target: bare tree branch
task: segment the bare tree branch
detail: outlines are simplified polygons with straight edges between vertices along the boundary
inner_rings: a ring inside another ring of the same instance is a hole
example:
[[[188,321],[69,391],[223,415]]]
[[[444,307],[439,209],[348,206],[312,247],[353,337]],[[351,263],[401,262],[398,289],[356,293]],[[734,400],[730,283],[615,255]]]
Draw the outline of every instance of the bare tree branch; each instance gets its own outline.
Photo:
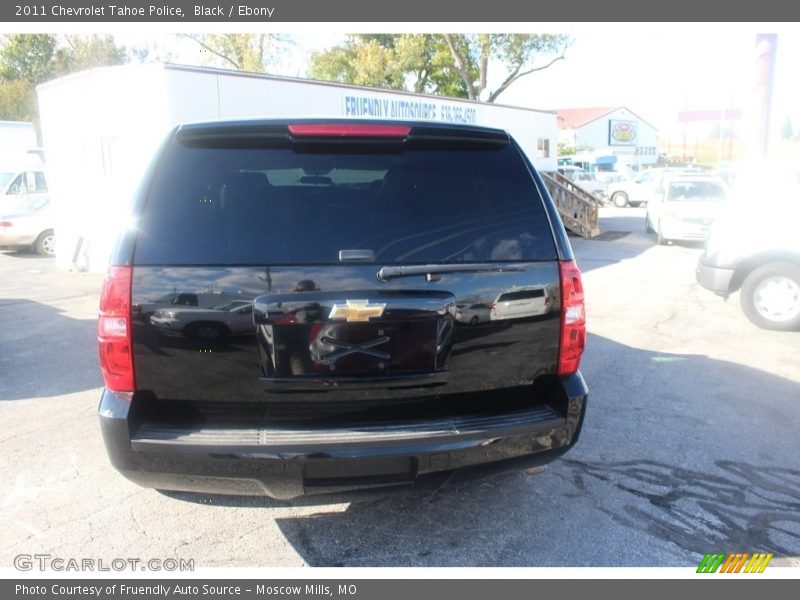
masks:
[[[514,72],[511,73],[498,88],[498,89],[492,92],[487,100],[490,103],[495,101],[497,97],[501,94],[513,83],[520,78],[532,73],[546,69],[558,61],[566,59],[564,55],[565,50],[562,50],[561,55],[553,59],[545,65],[527,70],[523,72],[519,72],[521,65],[518,65]]]
[[[239,71],[242,67],[233,60],[231,58],[209,46],[196,36],[192,34],[179,34],[178,33],[179,37],[183,37],[191,40],[195,42],[203,48],[209,52],[229,63]]]

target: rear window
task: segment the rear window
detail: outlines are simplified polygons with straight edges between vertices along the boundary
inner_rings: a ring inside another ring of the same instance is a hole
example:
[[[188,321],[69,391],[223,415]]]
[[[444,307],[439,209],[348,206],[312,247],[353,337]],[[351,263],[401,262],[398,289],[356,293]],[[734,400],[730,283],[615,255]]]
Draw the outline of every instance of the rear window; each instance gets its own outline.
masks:
[[[523,290],[509,292],[501,294],[498,300],[500,302],[544,298],[545,294],[544,290],[540,288],[541,289]]]
[[[726,192],[722,185],[715,182],[703,181],[680,181],[669,184],[668,200],[677,202],[682,201],[697,201],[724,200],[726,197]]]
[[[340,250],[369,251],[378,263],[464,262],[556,259],[556,250],[542,201],[520,153],[513,145],[461,148],[439,144],[430,148],[415,146],[401,150],[398,145],[285,147],[226,147],[217,140],[214,147],[186,146],[175,140],[162,159],[139,221],[135,260],[137,264],[229,265],[234,264],[338,264]]]

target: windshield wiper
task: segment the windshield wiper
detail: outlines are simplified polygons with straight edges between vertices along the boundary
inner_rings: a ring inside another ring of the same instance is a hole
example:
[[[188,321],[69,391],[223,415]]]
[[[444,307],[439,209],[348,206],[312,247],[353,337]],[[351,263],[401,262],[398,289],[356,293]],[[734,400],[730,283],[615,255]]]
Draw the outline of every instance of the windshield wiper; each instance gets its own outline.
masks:
[[[447,273],[505,272],[518,272],[524,269],[512,266],[486,263],[466,263],[464,264],[445,264],[423,265],[399,266],[384,266],[376,274],[378,281],[385,283],[392,279],[403,277],[407,277],[421,275],[425,275],[428,281],[436,281],[442,278],[439,275]]]

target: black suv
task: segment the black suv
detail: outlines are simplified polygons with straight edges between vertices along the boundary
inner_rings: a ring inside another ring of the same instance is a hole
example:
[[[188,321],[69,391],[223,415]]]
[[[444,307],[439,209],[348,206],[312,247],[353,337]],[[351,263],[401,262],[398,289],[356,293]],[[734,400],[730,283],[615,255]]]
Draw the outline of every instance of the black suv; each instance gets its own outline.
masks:
[[[583,289],[565,231],[540,177],[507,132],[483,128],[419,123],[307,120],[227,122],[181,126],[170,134],[133,204],[136,226],[120,237],[102,292],[99,323],[99,351],[105,386],[99,410],[105,444],[116,469],[143,486],[174,490],[295,497],[302,494],[410,482],[422,475],[489,463],[522,468],[554,460],[577,442],[586,406],[587,388],[578,368],[585,337]],[[458,304],[492,304],[500,294],[515,290],[544,289],[548,303],[500,319],[466,324],[456,318]],[[219,295],[219,305],[139,310],[173,293]]]

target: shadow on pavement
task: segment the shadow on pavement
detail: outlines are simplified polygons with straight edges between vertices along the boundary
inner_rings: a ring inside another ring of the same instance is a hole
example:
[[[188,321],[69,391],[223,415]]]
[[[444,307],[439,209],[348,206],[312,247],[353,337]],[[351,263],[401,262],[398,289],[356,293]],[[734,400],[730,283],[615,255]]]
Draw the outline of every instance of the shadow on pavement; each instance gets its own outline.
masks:
[[[55,261],[54,257],[39,255],[35,251],[28,249],[6,249],[0,248],[0,254],[9,258],[43,260]]]
[[[21,299],[0,299],[0,401],[53,396],[88,390],[103,386],[97,358],[96,321],[92,319],[81,320],[65,316],[58,309],[33,301]]]

